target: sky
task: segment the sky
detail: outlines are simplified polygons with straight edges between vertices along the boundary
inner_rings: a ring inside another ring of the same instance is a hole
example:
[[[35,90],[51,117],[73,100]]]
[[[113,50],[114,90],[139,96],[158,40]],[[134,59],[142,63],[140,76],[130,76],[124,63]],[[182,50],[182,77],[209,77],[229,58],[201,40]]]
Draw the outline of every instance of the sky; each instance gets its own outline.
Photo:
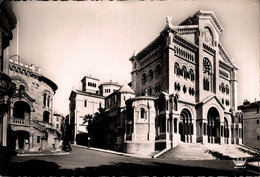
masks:
[[[69,112],[69,98],[72,88],[81,89],[81,79],[85,76],[90,76],[100,79],[100,83],[110,81],[118,82],[122,85],[131,81],[131,63],[129,59],[133,54],[135,48],[139,52],[154,39],[156,38],[166,25],[166,16],[172,16],[172,25],[178,25],[189,16],[194,14],[199,10],[204,10],[213,11],[224,30],[220,35],[220,42],[227,52],[230,58],[234,58],[235,62],[239,69],[237,74],[238,84],[238,105],[242,105],[244,98],[250,101],[259,100],[260,86],[260,1],[256,0],[171,0],[167,1],[66,1],[11,1],[13,10],[19,22],[19,30],[14,30],[14,37],[10,46],[10,55],[18,55],[28,64],[33,64],[42,68],[42,74],[57,84],[58,88],[54,98],[54,111],[67,115]]]

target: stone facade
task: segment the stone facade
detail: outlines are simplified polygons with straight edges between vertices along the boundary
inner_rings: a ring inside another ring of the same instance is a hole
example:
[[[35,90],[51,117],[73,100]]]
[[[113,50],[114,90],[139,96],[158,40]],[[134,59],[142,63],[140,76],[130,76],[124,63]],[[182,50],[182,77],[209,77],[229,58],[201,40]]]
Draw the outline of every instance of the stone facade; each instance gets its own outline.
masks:
[[[132,87],[136,97],[126,101],[129,106],[127,106],[127,123],[126,127],[130,127],[131,132],[126,131],[125,148],[125,152],[144,154],[151,153],[156,150],[161,150],[165,148],[171,148],[181,143],[216,143],[221,144],[242,143],[241,133],[242,127],[241,122],[236,122],[237,117],[235,116],[237,87],[236,72],[238,69],[235,64],[233,59],[230,58],[220,42],[219,36],[223,29],[213,12],[207,11],[199,11],[187,19],[177,26],[173,26],[170,21],[171,17],[166,17],[167,24],[158,37],[138,53],[135,51],[133,56],[129,59],[132,63]],[[145,151],[141,150],[145,146]]]
[[[243,121],[243,144],[250,147],[254,148],[259,149],[260,145],[260,105],[260,101],[257,101],[252,103],[245,101],[243,104],[238,107],[238,109],[242,111],[240,115],[240,121]]]
[[[10,91],[11,78],[8,74],[9,69],[8,65],[9,55],[9,45],[11,39],[12,41],[13,35],[12,30],[16,27],[16,23],[17,23],[15,15],[11,9],[11,8],[8,3],[9,2],[0,1],[0,147],[5,146],[7,146],[7,123],[9,100],[12,94]]]
[[[55,92],[58,88],[56,84],[47,78],[41,75],[41,69],[33,65],[29,65],[18,56],[16,56],[9,59],[9,72],[11,79],[11,84],[12,96],[10,99],[10,106],[8,122],[8,142],[9,146],[16,149],[20,149],[33,151],[37,151],[41,148],[42,150],[47,147],[51,147],[55,140],[60,134],[56,130],[53,124],[53,101]]]

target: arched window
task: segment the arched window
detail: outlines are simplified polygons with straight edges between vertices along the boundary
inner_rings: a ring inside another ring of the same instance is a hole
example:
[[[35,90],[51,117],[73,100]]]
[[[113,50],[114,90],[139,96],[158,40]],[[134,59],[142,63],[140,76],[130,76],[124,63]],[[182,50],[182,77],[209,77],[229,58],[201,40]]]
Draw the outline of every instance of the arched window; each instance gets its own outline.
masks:
[[[187,70],[185,66],[183,66],[182,69],[182,75],[186,80],[187,78]]]
[[[25,90],[25,86],[24,85],[20,85],[19,88],[19,92],[24,92]]]
[[[143,82],[144,85],[146,82],[146,74],[144,72],[142,76]]]
[[[141,119],[145,119],[146,113],[144,108],[141,108],[140,111],[140,117]]]
[[[175,63],[174,70],[174,74],[178,75],[179,73],[179,68],[180,68],[178,63]]]
[[[48,95],[47,102],[47,107],[50,107],[50,95]]]
[[[101,102],[100,104],[99,102],[99,108],[103,107],[102,106]]]
[[[43,100],[43,105],[46,106],[46,103],[47,95],[48,94],[44,93]]]
[[[212,83],[212,77],[211,72],[212,74],[212,69],[210,61],[206,58],[204,58],[203,61],[203,78],[204,76],[203,81],[203,89],[207,91],[212,91],[211,87]]]
[[[210,75],[212,70],[210,61],[206,58],[204,58],[203,61],[203,73]]]
[[[226,94],[229,94],[229,87],[230,86],[226,85]]]
[[[152,81],[153,77],[153,72],[151,68],[149,71],[150,78]]]
[[[87,107],[87,100],[84,100],[84,107]]]
[[[193,81],[194,81],[194,73],[192,69],[190,69],[189,72],[190,80]]]
[[[156,67],[156,71],[157,71],[159,77],[161,74],[161,66],[158,64]]]
[[[225,93],[225,88],[224,83],[221,83],[221,89],[222,93]]]

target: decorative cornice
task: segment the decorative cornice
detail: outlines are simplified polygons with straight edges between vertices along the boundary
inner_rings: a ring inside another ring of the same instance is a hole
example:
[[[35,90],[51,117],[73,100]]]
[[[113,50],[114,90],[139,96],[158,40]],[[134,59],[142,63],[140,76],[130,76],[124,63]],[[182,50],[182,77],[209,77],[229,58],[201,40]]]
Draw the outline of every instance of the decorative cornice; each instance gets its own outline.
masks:
[[[220,42],[218,44],[219,52],[220,56],[224,59],[224,61],[229,63],[232,67],[233,68],[236,70],[240,69],[235,65],[234,61],[233,60],[232,62],[227,53],[222,46]]]
[[[174,34],[173,41],[174,42],[193,51],[196,52],[198,48],[198,47],[197,45],[190,42],[180,36],[176,34],[175,36]]]

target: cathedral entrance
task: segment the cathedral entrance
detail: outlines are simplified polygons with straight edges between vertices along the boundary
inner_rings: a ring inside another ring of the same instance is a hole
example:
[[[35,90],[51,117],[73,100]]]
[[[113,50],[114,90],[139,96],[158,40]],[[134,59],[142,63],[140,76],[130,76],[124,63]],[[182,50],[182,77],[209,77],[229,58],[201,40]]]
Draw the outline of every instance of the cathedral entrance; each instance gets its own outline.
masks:
[[[208,132],[207,130],[208,134],[208,143],[220,143],[220,116],[218,110],[215,108],[213,107],[209,109],[207,117],[208,123],[208,128],[207,126]]]
[[[187,109],[183,109],[181,112],[180,116],[179,127],[179,132],[181,141],[187,143],[191,143],[192,141],[193,130],[192,117],[190,111]]]

